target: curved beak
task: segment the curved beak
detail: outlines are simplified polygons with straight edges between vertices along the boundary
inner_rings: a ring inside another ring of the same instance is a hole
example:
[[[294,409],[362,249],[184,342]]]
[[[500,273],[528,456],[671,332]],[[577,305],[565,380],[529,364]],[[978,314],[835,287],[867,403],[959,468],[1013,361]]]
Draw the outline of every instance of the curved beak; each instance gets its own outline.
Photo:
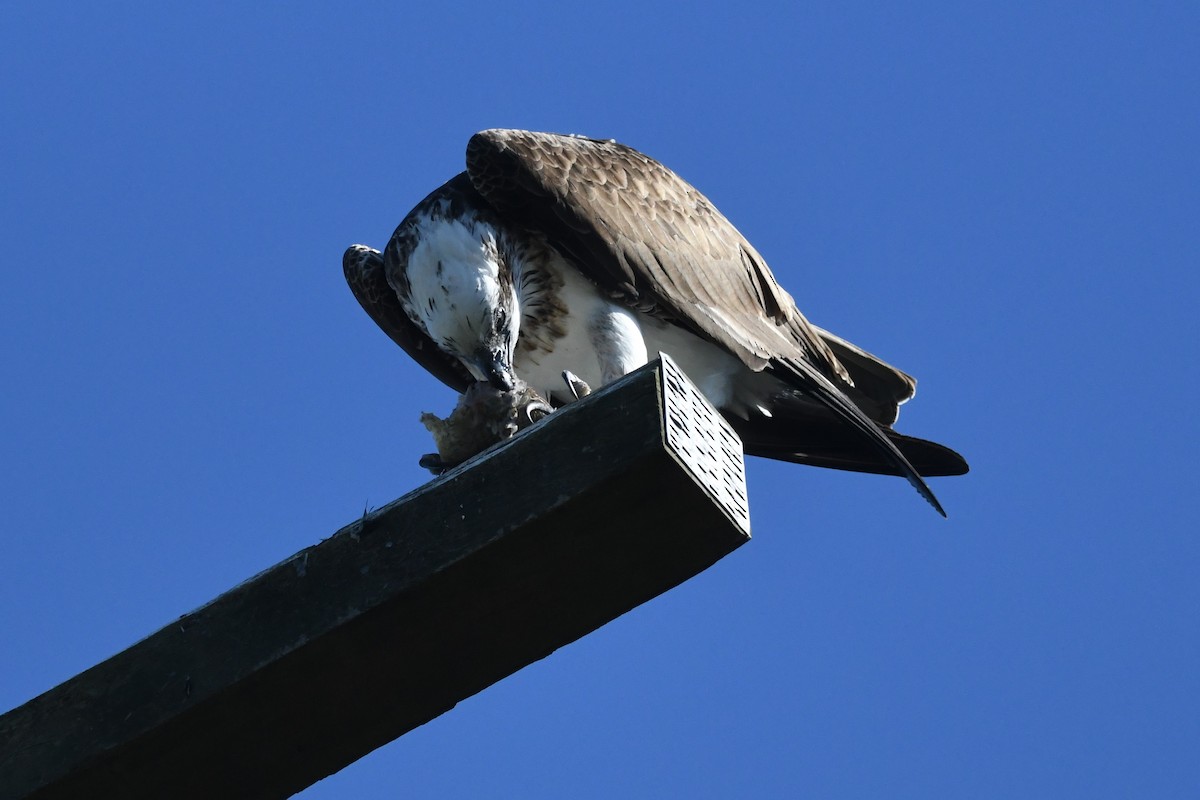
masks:
[[[506,358],[497,350],[480,354],[475,363],[477,367],[491,386],[502,391],[512,391],[516,385],[514,373]]]

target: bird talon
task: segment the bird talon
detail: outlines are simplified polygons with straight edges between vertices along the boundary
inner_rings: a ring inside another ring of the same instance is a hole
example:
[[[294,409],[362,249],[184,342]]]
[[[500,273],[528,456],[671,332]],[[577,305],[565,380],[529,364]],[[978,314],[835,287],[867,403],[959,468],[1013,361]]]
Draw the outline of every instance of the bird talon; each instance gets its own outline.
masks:
[[[524,409],[524,414],[527,421],[525,427],[535,423],[549,415],[553,412],[553,407],[547,403],[539,401],[535,401],[526,405]]]
[[[592,390],[588,384],[568,370],[563,370],[562,377],[568,388],[576,400],[580,399],[591,394]]]

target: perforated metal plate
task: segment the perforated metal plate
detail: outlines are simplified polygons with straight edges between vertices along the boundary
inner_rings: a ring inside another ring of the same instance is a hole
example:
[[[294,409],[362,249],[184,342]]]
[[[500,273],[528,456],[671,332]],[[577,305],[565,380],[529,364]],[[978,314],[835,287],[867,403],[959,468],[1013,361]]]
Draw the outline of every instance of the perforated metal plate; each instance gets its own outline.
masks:
[[[714,500],[724,508],[732,520],[749,536],[750,524],[742,444],[734,430],[691,382],[680,368],[665,354],[659,353],[662,363],[664,428],[666,432],[667,446],[702,485]]]

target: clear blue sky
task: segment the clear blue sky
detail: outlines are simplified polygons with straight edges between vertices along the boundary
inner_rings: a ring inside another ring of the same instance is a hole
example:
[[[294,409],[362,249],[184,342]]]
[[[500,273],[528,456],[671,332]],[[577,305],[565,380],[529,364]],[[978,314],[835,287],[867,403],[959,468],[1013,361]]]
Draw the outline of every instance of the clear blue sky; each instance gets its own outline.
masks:
[[[809,317],[917,375],[921,388],[897,427],[955,445],[973,464],[971,476],[933,482],[951,517],[942,521],[901,480],[750,462],[754,541],[698,578],[503,682],[304,793],[303,798],[915,797],[1194,797],[1200,794],[1200,542],[1195,525],[1200,207],[1200,9],[1195,3],[1025,3],[694,5],[619,1],[602,4],[383,3],[333,11],[309,4],[6,4],[0,12],[0,366],[0,536],[0,709],[16,706],[427,479],[415,459],[431,447],[417,414],[450,409],[454,396],[406,359],[360,310],[341,279],[340,254],[353,241],[382,245],[406,210],[461,167],[466,137],[482,127],[521,127],[617,138],[665,161],[712,198],[758,247]]]

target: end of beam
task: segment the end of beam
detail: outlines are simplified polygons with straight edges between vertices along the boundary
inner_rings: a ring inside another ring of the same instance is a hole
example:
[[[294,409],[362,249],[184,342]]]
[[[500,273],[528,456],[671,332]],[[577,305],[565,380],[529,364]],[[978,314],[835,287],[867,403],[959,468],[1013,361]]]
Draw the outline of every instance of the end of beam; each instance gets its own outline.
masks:
[[[0,798],[288,797],[447,710],[464,699],[706,569],[750,537],[741,442],[671,360],[665,357],[551,416],[517,436],[236,587],[135,645],[0,717]]]

